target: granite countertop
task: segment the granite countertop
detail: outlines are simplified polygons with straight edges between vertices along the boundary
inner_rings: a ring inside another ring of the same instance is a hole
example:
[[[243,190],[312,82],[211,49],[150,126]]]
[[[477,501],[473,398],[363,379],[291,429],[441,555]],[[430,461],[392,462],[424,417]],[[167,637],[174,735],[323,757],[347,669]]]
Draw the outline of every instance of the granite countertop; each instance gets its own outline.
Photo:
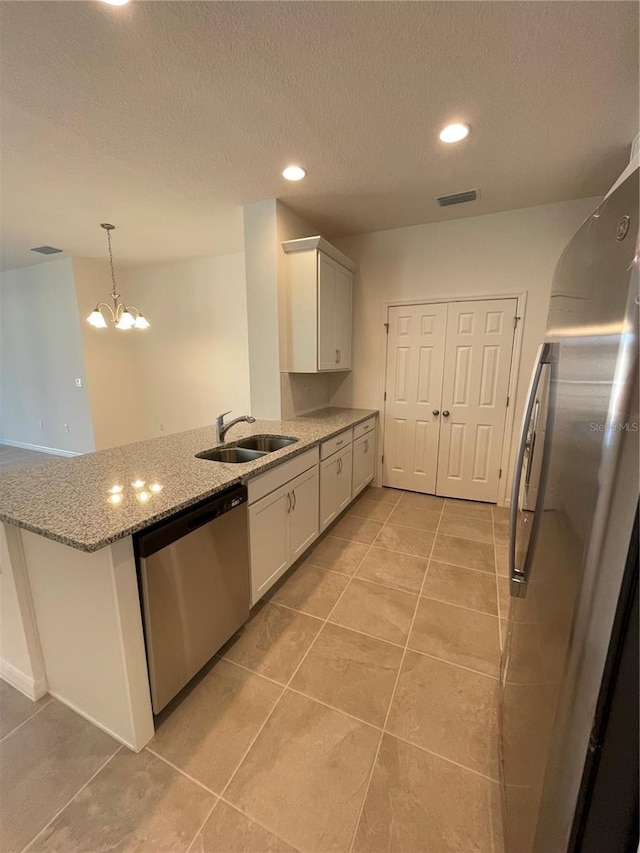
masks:
[[[238,483],[242,483],[287,459],[305,451],[345,429],[377,414],[376,410],[327,408],[286,421],[257,420],[254,424],[240,423],[228,431],[224,446],[251,435],[273,434],[297,438],[296,443],[247,463],[233,464],[197,459],[195,454],[216,446],[214,426],[206,427],[70,458],[59,459],[25,469],[0,474],[0,520],[84,551],[95,551]],[[122,487],[120,503],[109,502],[113,486]],[[148,499],[142,503],[137,496],[140,491],[146,491]],[[134,488],[136,481],[144,481],[144,487]]]

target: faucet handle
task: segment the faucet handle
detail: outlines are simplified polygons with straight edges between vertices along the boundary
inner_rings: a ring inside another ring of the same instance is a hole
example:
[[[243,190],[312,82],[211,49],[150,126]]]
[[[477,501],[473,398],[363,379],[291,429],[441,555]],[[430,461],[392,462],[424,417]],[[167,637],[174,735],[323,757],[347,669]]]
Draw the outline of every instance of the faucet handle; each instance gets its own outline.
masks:
[[[228,411],[223,413],[217,416],[216,420],[220,422],[221,424],[223,421],[225,416],[231,413],[232,409]]]

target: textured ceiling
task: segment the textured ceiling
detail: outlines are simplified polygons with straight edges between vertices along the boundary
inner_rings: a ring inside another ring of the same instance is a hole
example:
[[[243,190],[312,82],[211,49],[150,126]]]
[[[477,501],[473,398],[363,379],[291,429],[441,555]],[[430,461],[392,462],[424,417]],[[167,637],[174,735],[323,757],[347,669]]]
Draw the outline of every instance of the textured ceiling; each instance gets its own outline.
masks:
[[[113,244],[119,261],[137,264],[240,250],[242,243],[242,204],[278,196],[330,237],[472,215],[603,193],[624,165],[638,122],[638,5],[630,2],[141,2],[117,9],[98,2],[26,2],[7,0],[0,3],[0,68],[2,89],[1,242],[4,269],[40,261],[28,248],[49,243],[77,256],[103,256],[105,241],[98,224],[106,220],[118,225]],[[454,119],[469,122],[473,132],[465,142],[446,148],[436,137],[441,126]],[[482,198],[469,206],[438,209],[434,196],[480,186]],[[302,163],[310,174],[301,184],[286,184],[279,172],[290,160]]]

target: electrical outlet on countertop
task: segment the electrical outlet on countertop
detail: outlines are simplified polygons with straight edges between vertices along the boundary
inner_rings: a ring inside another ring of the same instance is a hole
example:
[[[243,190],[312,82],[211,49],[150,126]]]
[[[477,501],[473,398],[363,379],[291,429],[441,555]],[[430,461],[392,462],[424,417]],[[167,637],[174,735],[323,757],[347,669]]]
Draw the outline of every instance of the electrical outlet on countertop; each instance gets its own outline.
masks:
[[[69,425],[65,423],[64,426],[64,432],[67,433],[69,432]]]

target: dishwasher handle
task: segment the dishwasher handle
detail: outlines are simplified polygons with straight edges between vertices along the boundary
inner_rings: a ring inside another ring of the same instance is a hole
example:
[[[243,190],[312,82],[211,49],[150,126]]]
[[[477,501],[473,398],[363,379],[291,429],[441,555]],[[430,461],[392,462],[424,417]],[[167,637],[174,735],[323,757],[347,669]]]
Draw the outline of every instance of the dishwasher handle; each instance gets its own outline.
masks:
[[[245,486],[235,486],[196,505],[180,512],[134,535],[134,550],[137,558],[148,558],[158,551],[230,511],[247,502],[247,490]]]
[[[210,510],[197,517],[191,518],[186,522],[186,529],[191,532],[195,530],[218,517],[221,513],[214,510]]]

